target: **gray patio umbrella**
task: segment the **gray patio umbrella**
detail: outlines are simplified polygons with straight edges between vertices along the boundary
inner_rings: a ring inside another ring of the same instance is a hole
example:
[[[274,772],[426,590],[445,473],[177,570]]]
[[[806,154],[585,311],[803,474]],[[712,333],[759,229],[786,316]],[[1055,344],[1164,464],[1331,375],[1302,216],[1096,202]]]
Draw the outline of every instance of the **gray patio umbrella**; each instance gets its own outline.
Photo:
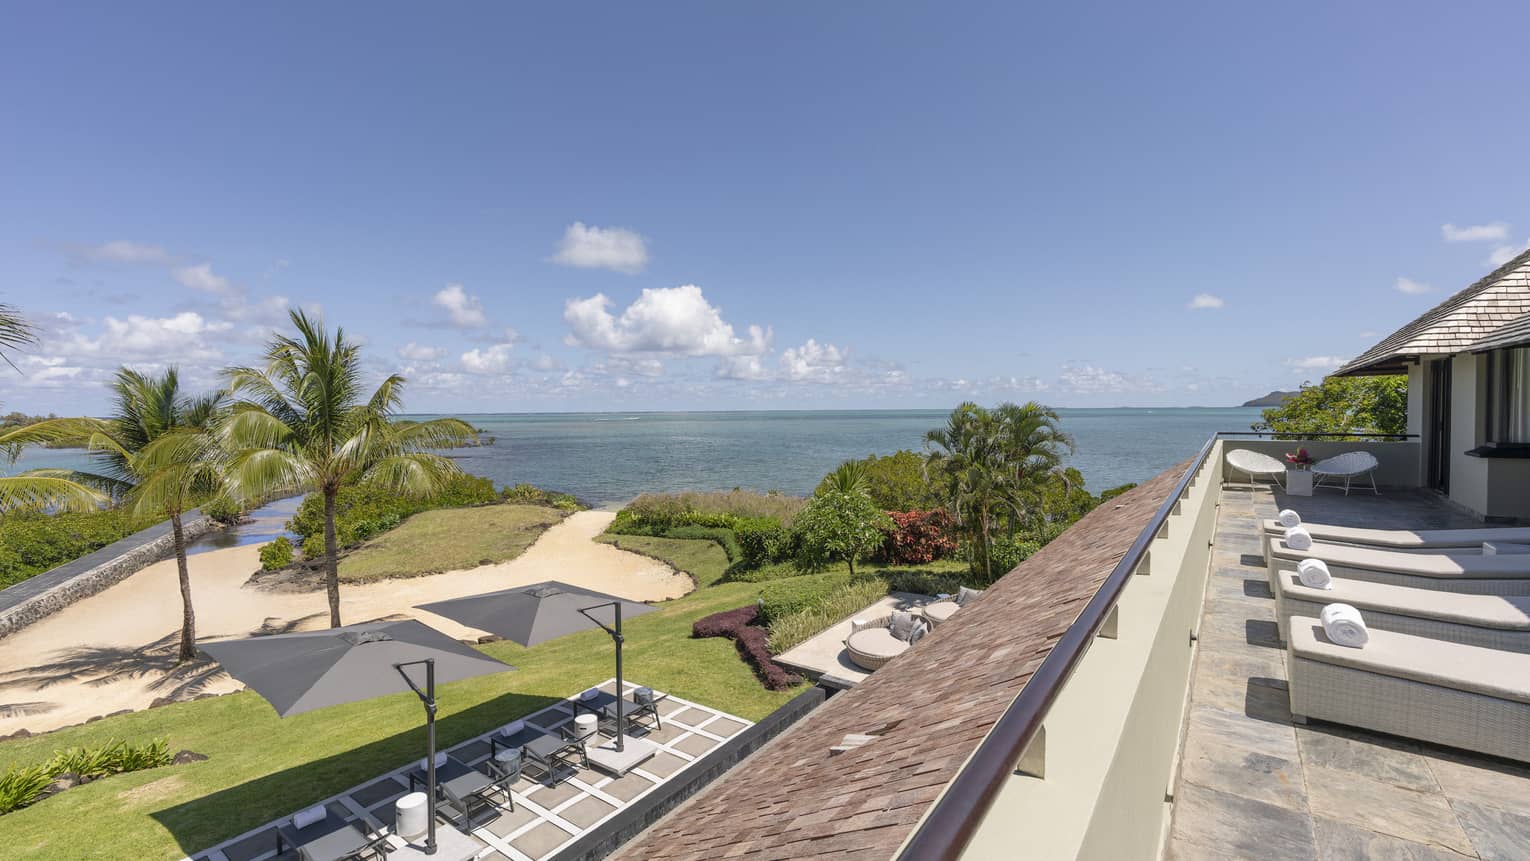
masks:
[[[547,581],[500,591],[416,606],[469,627],[485,631],[528,647],[583,630],[592,622],[607,632],[614,639],[616,654],[616,751],[624,751],[622,676],[622,619],[654,611],[652,606],[556,581]]]
[[[219,662],[229,674],[263,696],[283,718],[315,709],[413,690],[425,706],[427,726],[428,855],[436,852],[435,825],[436,790],[435,757],[436,681],[448,682],[515,669],[445,635],[416,620],[366,623],[312,632],[302,632],[203,643],[200,650]],[[408,668],[424,667],[424,684],[417,683],[407,672]]]

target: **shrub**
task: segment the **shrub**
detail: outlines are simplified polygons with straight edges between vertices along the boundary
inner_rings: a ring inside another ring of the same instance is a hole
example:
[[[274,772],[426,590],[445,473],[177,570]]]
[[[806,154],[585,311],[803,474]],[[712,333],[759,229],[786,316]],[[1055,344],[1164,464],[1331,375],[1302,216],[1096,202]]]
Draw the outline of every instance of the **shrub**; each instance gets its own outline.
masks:
[[[833,591],[853,581],[848,572],[836,571],[826,573],[785,578],[767,583],[760,590],[760,613],[764,624],[772,624],[777,620],[822,604]],[[873,579],[862,576],[855,580]]]
[[[796,552],[796,546],[792,532],[777,519],[762,517],[739,519],[733,530],[741,550],[740,562],[747,566],[754,567],[792,559]]]
[[[731,562],[739,562],[744,554],[732,529],[692,525],[671,528],[664,532],[663,537],[679,539],[702,540],[710,540],[722,547]]]
[[[851,462],[861,465],[864,490],[877,505],[883,509],[900,511],[931,508],[940,505],[939,480],[932,482],[927,475],[926,458],[912,450],[900,450],[891,455],[879,456],[873,455],[863,460]],[[815,493],[821,493],[830,488],[830,479],[826,477],[819,485]]]
[[[388,488],[372,486],[349,486],[341,488],[336,497],[336,543],[342,547],[359,543],[396,526],[410,515],[427,510],[491,503],[501,499],[489,479],[460,473],[451,479],[436,493],[423,497],[405,497]],[[323,552],[323,499],[320,493],[310,493],[303,501],[287,527],[301,538],[303,551],[308,557],[319,557]]]
[[[711,615],[693,623],[693,637],[701,638],[719,636],[733,639],[740,656],[751,665],[766,687],[772,690],[784,690],[799,683],[802,678],[783,669],[775,663],[769,649],[767,631],[753,623],[758,620],[759,608],[753,604]]]
[[[780,654],[820,633],[844,618],[874,603],[886,595],[887,590],[885,581],[873,578],[843,584],[825,595],[821,603],[775,620],[769,626],[769,647],[772,653]]]
[[[48,763],[30,766],[10,766],[0,777],[0,814],[8,813],[35,803],[54,778]]]
[[[991,550],[992,569],[996,576],[1003,576],[1041,549],[1042,542],[1013,538],[999,538],[992,541]]]
[[[202,514],[223,525],[233,525],[238,523],[245,513],[240,505],[231,500],[219,497],[208,501],[199,506]]]
[[[620,512],[609,531],[630,534],[662,535],[665,530],[679,526],[695,526],[733,528],[742,520],[768,517],[788,528],[807,500],[775,493],[765,494],[739,490],[727,492],[707,493],[692,492],[643,494],[631,502]]]
[[[74,748],[58,751],[46,762],[30,766],[13,765],[0,775],[0,815],[31,805],[41,799],[54,779],[60,775],[73,774],[81,783],[115,774],[169,765],[173,761],[166,739],[157,739],[141,746],[131,746],[121,741],[111,741],[99,748]]]
[[[1121,495],[1136,487],[1136,483],[1127,483],[1117,487],[1111,488],[1101,492],[1098,500],[1102,503]]]
[[[11,585],[97,550],[158,522],[161,518],[157,516],[134,517],[127,509],[118,508],[93,512],[48,514],[37,512],[8,513],[0,518],[0,587]]]
[[[527,483],[519,483],[513,486],[503,488],[500,492],[500,498],[509,503],[548,506],[567,511],[579,511],[587,507],[571,494],[549,491]]]
[[[879,573],[886,579],[888,592],[905,592],[924,595],[956,594],[963,585],[972,588],[983,588],[987,585],[969,571],[963,572],[940,573],[916,570],[888,570]]]
[[[259,556],[263,570],[272,571],[284,568],[293,562],[295,555],[294,548],[290,540],[285,536],[279,536],[278,538],[262,547],[259,552]]]
[[[885,540],[885,534],[893,529],[893,521],[863,493],[832,490],[814,497],[798,516],[794,529],[799,541],[798,556],[802,570],[817,570],[830,561],[844,561],[853,576],[856,561],[880,547]]]
[[[951,555],[958,549],[953,518],[943,509],[888,512],[896,527],[887,536],[882,553],[888,561],[895,564],[925,564]]]

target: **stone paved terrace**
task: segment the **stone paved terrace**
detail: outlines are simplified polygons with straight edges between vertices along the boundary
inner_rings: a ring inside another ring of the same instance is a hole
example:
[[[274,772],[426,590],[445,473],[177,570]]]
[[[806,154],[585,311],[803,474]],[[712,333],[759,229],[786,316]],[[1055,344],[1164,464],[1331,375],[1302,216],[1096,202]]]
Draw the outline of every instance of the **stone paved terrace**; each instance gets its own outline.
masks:
[[[1530,769],[1513,763],[1315,721],[1305,726],[1293,725],[1288,707],[1285,654],[1277,642],[1273,605],[1260,552],[1257,521],[1289,506],[1309,521],[1382,528],[1441,528],[1482,525],[1419,493],[1343,496],[1321,490],[1309,499],[1230,483],[1223,490],[1192,684],[1190,710],[1175,792],[1173,821],[1166,856],[1172,859],[1530,859]]]
[[[512,786],[516,810],[502,810],[498,817],[470,834],[480,860],[540,861],[555,858],[561,850],[610,820],[618,811],[659,788],[751,725],[747,720],[672,696],[659,703],[662,728],[645,736],[661,745],[660,753],[621,778],[582,768],[563,782],[551,788],[525,776]],[[407,765],[325,801],[336,801],[349,812],[348,821],[360,820],[371,834],[392,828],[394,802],[407,791]],[[273,861],[277,858],[274,822],[195,855],[195,861]],[[572,698],[525,717],[530,726],[551,731],[572,721]],[[487,734],[446,749],[460,760],[478,767],[491,755]],[[598,687],[610,694],[615,691],[614,678]],[[290,851],[279,857],[281,861],[297,858]],[[626,682],[628,692],[638,685]]]

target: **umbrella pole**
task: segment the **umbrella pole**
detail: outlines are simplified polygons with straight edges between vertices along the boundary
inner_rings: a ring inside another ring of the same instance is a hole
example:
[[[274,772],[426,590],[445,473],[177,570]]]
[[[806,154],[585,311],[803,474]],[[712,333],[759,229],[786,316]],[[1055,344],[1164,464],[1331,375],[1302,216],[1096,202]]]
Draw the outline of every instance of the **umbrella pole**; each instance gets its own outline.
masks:
[[[426,762],[427,784],[427,808],[428,818],[425,854],[433,856],[437,852],[436,827],[436,731],[435,722],[437,710],[435,687],[434,658],[395,664],[395,668],[424,705],[427,724],[427,755]],[[426,669],[426,686],[423,691],[406,672],[404,668],[423,663]]]
[[[616,667],[616,726],[617,730],[615,750],[619,753],[624,751],[624,695],[622,657],[623,650],[622,617],[622,608],[619,600],[614,605],[615,630],[613,636],[615,643]]]

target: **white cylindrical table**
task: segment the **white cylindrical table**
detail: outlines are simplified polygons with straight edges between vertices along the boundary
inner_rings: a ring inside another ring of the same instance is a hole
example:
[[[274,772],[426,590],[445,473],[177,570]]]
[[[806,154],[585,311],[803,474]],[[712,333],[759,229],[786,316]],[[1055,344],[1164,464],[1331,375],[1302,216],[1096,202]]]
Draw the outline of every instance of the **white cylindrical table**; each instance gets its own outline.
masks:
[[[403,796],[396,801],[395,832],[406,839],[411,839],[424,835],[428,827],[428,810],[426,792],[413,792]]]
[[[586,713],[575,716],[574,723],[574,730],[575,734],[579,739],[584,740],[591,738],[596,734],[598,722],[597,715]]]

